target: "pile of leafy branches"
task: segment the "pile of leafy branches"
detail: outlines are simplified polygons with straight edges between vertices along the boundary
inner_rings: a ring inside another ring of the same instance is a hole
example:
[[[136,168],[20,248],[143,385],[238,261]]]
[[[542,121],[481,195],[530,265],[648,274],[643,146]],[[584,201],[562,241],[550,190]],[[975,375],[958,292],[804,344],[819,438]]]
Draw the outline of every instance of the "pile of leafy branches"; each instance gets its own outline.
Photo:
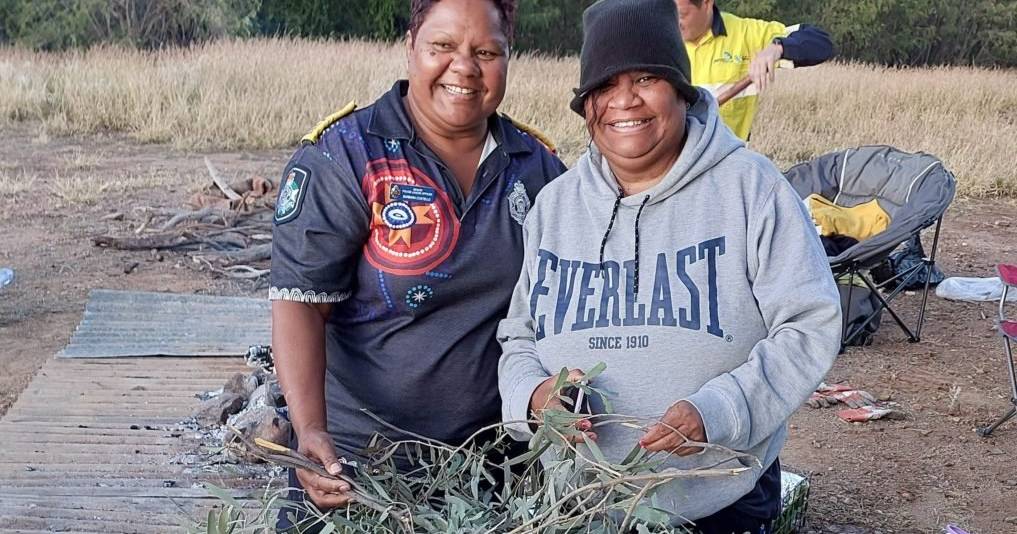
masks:
[[[540,421],[507,422],[482,429],[462,445],[454,447],[386,425],[410,437],[393,443],[377,435],[369,447],[370,464],[357,469],[352,485],[356,503],[328,514],[300,503],[302,514],[291,513],[299,532],[320,521],[327,524],[323,532],[372,533],[440,533],[463,532],[518,533],[530,532],[553,533],[655,533],[690,532],[684,528],[670,526],[672,516],[655,505],[654,489],[680,478],[735,476],[750,468],[721,469],[709,466],[691,471],[664,467],[667,453],[649,453],[638,445],[620,462],[609,461],[593,441],[577,446],[574,439],[582,435],[574,423],[583,418],[590,419],[595,429],[609,424],[646,429],[660,420],[612,415],[579,415],[558,409],[546,409]],[[206,532],[220,534],[272,529],[279,507],[295,505],[281,498],[286,490],[270,493],[257,511],[248,509],[219,490],[214,491],[225,501],[223,508],[209,512]],[[537,427],[525,454],[505,458],[509,438],[504,427],[511,424],[530,424]],[[566,392],[573,387],[601,398],[610,413],[608,397],[587,382],[605,370],[602,363],[589,371],[583,383],[569,384],[567,369],[560,373],[554,390]],[[715,445],[686,441],[682,446],[697,446],[724,451],[727,459],[739,458],[755,464],[756,459]],[[396,457],[413,459],[412,469],[396,470]],[[493,434],[496,438],[481,442],[479,437]],[[566,404],[572,401],[563,395]]]

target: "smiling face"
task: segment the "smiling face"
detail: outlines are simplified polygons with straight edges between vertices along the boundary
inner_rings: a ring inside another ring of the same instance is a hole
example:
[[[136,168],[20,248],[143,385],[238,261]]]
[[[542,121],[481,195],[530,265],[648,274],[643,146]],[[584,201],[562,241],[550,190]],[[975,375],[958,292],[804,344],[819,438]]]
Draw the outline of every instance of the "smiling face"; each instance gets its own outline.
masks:
[[[415,122],[439,135],[452,136],[464,132],[472,132],[486,127],[486,119],[495,112],[504,97],[509,49],[508,39],[503,30],[499,11],[492,2],[471,0],[442,0],[432,7],[414,37],[407,35],[408,68],[410,87],[407,97]]]
[[[613,168],[626,170],[633,173],[654,172],[661,167],[668,169],[678,155],[685,132],[686,103],[669,82],[651,73],[634,71],[617,75],[587,98],[585,102],[588,125],[593,141],[608,160]]]
[[[696,42],[701,38],[712,28],[714,0],[699,0],[699,6],[692,0],[676,0],[679,16],[679,24],[683,40],[687,42]]]

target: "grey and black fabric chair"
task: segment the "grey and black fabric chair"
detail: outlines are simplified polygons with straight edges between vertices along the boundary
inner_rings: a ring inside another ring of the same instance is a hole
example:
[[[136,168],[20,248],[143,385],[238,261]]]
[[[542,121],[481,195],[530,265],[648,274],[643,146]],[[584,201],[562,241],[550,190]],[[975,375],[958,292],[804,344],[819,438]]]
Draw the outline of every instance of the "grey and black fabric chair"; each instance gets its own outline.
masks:
[[[802,199],[816,193],[839,206],[851,207],[875,200],[890,217],[890,223],[884,231],[856,244],[829,258],[831,270],[837,279],[859,280],[878,298],[878,303],[867,318],[848,327],[846,320],[850,315],[850,309],[846,310],[842,344],[847,345],[866,332],[866,327],[886,310],[913,343],[919,341],[927,303],[930,279],[934,269],[943,216],[955,196],[956,180],[939,159],[926,153],[910,153],[889,146],[881,145],[856,147],[828,154],[792,167],[785,175]],[[922,261],[886,280],[875,282],[869,272],[885,262],[894,249],[931,226],[935,226],[931,249]],[[893,300],[916,280],[922,280],[923,274],[925,282],[922,286],[922,301],[915,326],[908,325],[892,307]],[[846,301],[850,307],[852,282]]]

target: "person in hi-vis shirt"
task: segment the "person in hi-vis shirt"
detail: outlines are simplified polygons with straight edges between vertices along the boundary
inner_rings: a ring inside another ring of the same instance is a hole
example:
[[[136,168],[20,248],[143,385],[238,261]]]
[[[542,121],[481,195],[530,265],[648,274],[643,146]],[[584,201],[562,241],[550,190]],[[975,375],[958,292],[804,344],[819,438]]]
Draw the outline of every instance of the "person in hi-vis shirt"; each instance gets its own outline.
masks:
[[[692,68],[692,84],[710,90],[716,97],[748,76],[753,84],[740,92],[720,108],[721,117],[740,139],[748,140],[753,120],[757,110],[758,96],[773,81],[778,62],[796,67],[817,65],[830,59],[835,54],[829,34],[817,27],[803,24],[788,27],[779,22],[742,18],[720,10],[714,0],[676,0],[680,28]]]

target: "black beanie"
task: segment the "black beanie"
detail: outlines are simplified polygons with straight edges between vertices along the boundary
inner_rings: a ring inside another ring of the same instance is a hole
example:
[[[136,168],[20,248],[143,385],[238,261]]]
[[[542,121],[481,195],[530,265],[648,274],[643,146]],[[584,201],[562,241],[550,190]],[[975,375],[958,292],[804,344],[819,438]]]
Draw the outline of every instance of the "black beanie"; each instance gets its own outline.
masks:
[[[673,85],[678,93],[691,105],[698,101],[698,92],[691,84],[690,62],[679,31],[677,10],[674,0],[600,0],[584,11],[583,20],[584,39],[581,52],[580,83],[570,104],[572,110],[585,118],[584,101],[591,91],[597,89],[618,74],[631,71],[644,71],[658,75]]]

